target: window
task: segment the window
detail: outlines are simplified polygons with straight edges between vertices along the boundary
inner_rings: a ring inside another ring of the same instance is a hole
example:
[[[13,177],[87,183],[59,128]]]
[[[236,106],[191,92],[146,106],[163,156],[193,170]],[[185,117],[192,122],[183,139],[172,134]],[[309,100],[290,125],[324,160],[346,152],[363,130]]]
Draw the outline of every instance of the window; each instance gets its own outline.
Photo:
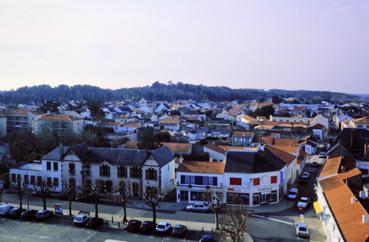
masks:
[[[101,165],[100,168],[100,176],[105,177],[110,177],[110,167],[107,165]]]
[[[51,162],[47,162],[47,169],[48,171],[51,170]]]
[[[12,182],[15,183],[16,183],[16,175],[14,174],[11,175],[12,179]]]
[[[59,186],[59,182],[58,178],[54,178],[53,180],[53,184],[55,187]]]
[[[31,185],[35,185],[35,176],[31,176],[30,179],[30,183]]]
[[[207,185],[216,186],[218,185],[218,179],[217,177],[199,176],[191,176],[181,175],[181,178],[180,183],[184,185],[184,184],[193,185],[202,185],[209,186]]]
[[[69,163],[69,174],[71,175],[75,175],[75,164],[73,163]]]
[[[39,186],[42,182],[42,177],[41,176],[37,176],[37,183]]]
[[[182,201],[188,202],[188,191],[180,191],[179,197],[181,202]]]
[[[117,175],[119,178],[126,177],[127,175],[127,167],[122,165],[120,165],[119,167],[118,165],[117,171]]]
[[[234,185],[238,186],[242,185],[242,178],[235,178],[231,177],[230,180],[230,185]]]
[[[141,178],[142,176],[142,169],[138,167],[131,167],[130,172],[130,177],[133,178]]]
[[[54,171],[58,171],[58,164],[59,163],[55,162],[53,164],[53,169]]]
[[[51,177],[47,177],[47,186],[51,186],[52,181]]]
[[[260,178],[254,178],[253,181],[253,185],[255,186],[259,186],[260,184]]]
[[[155,169],[151,168],[150,168],[148,169],[147,169],[145,173],[146,173],[146,180],[151,180],[156,181],[157,179],[157,171]]]
[[[277,176],[271,176],[271,184],[276,184],[277,182]]]
[[[203,185],[203,177],[201,176],[195,176],[195,185]]]

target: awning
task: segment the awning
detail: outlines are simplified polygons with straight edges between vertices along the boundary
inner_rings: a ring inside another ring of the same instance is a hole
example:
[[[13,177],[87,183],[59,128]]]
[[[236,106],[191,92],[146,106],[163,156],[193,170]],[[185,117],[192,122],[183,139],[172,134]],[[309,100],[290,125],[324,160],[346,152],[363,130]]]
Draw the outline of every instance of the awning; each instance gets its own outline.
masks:
[[[318,201],[317,201],[313,203],[314,209],[316,213],[317,214],[318,214],[322,213],[322,209]]]

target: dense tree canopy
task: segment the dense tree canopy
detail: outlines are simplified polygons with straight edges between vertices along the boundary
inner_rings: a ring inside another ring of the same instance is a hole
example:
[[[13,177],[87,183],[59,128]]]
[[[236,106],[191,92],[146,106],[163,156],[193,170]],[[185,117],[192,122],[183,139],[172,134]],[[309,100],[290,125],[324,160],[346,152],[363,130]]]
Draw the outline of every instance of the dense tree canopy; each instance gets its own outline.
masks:
[[[87,85],[79,85],[71,86],[61,85],[54,88],[48,85],[44,85],[20,88],[16,90],[6,91],[2,92],[5,102],[9,104],[26,103],[35,103],[39,104],[43,103],[47,100],[58,102],[67,102],[73,100],[92,100],[99,102],[121,100],[138,100],[143,97],[149,101],[160,100],[166,100],[170,101],[183,99],[184,100],[190,99],[200,101],[211,100],[209,101],[253,100],[251,99],[264,100],[274,97],[274,101],[280,101],[279,98],[294,97],[303,100],[307,100],[314,102],[322,100],[333,101],[343,101],[359,99],[359,97],[353,95],[322,91],[292,91],[273,89],[269,90],[257,89],[233,89],[223,86],[210,86],[186,84],[180,82],[175,84],[171,82],[167,84],[156,82],[150,86],[130,88],[124,88],[115,90],[107,89],[103,89],[98,87]]]

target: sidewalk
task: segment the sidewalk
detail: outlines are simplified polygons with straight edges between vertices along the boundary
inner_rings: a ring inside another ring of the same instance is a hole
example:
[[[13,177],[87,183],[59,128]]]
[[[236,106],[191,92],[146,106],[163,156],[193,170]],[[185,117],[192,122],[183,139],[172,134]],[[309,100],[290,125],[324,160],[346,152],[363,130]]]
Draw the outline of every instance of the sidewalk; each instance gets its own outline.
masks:
[[[296,202],[292,201],[288,201],[287,199],[283,198],[279,203],[273,204],[259,205],[261,206],[253,207],[249,208],[249,212],[252,213],[275,213],[283,211],[291,208],[295,206]]]

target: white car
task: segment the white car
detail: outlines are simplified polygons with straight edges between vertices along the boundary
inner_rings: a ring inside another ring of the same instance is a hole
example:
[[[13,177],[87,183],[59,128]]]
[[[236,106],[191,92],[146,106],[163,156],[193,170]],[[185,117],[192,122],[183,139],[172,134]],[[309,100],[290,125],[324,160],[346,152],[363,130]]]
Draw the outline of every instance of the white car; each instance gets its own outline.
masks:
[[[74,217],[73,222],[74,225],[86,225],[90,217],[88,215],[84,214],[78,214],[78,215]]]
[[[186,207],[186,210],[189,211],[206,212],[208,212],[210,209],[209,205],[206,203],[193,203],[195,204],[191,204]]]
[[[172,228],[172,226],[167,222],[160,222],[156,227],[156,232],[162,234],[166,234],[170,232]]]
[[[308,172],[303,172],[301,176],[302,179],[306,179],[305,180],[310,178],[310,173]]]
[[[13,206],[6,204],[5,205],[1,205],[0,208],[0,216],[4,216],[8,215],[10,211],[13,207]]]
[[[298,194],[298,188],[291,188],[289,191],[287,196],[289,200],[295,200],[297,198]]]
[[[295,225],[296,227],[296,236],[303,238],[309,238],[310,234],[309,236],[309,230],[308,225],[307,225],[303,223],[299,223]]]
[[[301,210],[306,209],[308,206],[310,202],[310,199],[307,197],[300,197],[300,198],[297,204],[297,208]]]

